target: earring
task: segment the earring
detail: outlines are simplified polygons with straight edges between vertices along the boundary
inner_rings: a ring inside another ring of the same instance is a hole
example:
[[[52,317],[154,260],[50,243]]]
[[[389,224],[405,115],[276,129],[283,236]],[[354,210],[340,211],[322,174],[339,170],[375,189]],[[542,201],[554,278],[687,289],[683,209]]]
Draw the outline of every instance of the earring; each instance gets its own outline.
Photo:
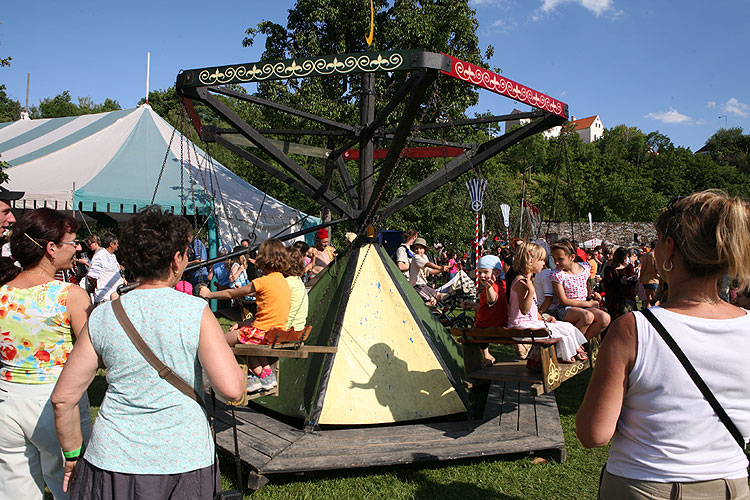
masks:
[[[667,261],[665,261],[662,265],[662,269],[663,271],[668,272],[672,270],[673,268],[673,263],[672,261],[668,261],[670,265],[670,266],[668,269],[666,266]]]

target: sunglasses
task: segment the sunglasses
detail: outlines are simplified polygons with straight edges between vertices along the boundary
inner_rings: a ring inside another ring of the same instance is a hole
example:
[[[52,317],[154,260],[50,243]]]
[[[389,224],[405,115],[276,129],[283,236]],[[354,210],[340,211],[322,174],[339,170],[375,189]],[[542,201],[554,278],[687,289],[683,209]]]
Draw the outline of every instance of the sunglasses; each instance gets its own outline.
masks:
[[[676,212],[675,205],[685,197],[683,196],[674,196],[669,202],[666,208],[670,215],[675,216]]]

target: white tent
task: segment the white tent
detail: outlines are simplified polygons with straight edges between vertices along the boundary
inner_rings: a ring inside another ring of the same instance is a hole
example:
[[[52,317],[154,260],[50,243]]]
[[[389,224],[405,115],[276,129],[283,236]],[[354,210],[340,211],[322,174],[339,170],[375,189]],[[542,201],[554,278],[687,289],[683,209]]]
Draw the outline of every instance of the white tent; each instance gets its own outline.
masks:
[[[303,229],[320,223],[319,219],[305,214],[278,201],[246,182],[212,159],[159,116],[146,104],[136,108],[82,116],[9,122],[0,124],[0,158],[12,166],[6,171],[10,179],[4,187],[27,193],[14,205],[22,209],[43,206],[64,210],[79,210],[83,212],[104,212],[112,215],[133,213],[150,204],[153,196],[154,203],[178,213],[209,215],[215,209],[219,236],[223,244],[235,245],[254,230],[258,241]]]

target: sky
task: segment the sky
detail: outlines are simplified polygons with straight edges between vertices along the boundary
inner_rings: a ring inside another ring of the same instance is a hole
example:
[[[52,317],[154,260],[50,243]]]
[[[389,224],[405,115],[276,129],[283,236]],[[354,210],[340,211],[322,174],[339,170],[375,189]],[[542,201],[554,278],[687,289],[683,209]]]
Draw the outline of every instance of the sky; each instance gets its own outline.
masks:
[[[580,118],[599,115],[606,129],[622,124],[647,132],[660,131],[676,145],[698,150],[721,127],[741,127],[750,134],[750,66],[743,54],[749,44],[750,0],[678,1],[626,0],[469,0],[477,15],[480,47],[493,46],[495,50],[489,66],[500,69],[503,76],[568,103],[571,115]],[[179,70],[258,61],[263,47],[262,38],[252,47],[241,47],[245,31],[264,19],[284,24],[294,0],[201,2],[190,0],[175,2],[133,0],[125,2],[29,0],[21,1],[4,0],[0,16],[0,57],[12,57],[11,67],[0,68],[0,84],[5,84],[8,96],[25,104],[27,72],[30,76],[29,107],[68,90],[74,98],[89,97],[97,104],[112,97],[124,108],[134,107],[146,92],[147,51],[150,55],[150,90],[172,87]],[[528,107],[484,90],[480,92],[480,104],[470,111],[503,114]],[[370,28],[363,26],[363,38]]]

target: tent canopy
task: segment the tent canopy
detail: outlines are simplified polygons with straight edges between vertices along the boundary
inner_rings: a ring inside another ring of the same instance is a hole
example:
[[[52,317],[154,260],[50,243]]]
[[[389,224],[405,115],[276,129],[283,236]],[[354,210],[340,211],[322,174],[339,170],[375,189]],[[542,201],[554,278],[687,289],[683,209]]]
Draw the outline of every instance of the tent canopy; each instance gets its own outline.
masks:
[[[23,198],[14,203],[21,209],[45,206],[62,210],[79,210],[85,212],[133,213],[154,202],[167,210],[190,215],[208,215],[215,209],[220,238],[224,244],[236,244],[254,230],[258,241],[320,224],[320,219],[309,216],[278,201],[246,182],[212,159],[146,105],[135,108],[82,116],[20,121],[0,124],[0,158],[9,164],[7,189],[27,192]],[[261,215],[256,224],[259,210]]]

